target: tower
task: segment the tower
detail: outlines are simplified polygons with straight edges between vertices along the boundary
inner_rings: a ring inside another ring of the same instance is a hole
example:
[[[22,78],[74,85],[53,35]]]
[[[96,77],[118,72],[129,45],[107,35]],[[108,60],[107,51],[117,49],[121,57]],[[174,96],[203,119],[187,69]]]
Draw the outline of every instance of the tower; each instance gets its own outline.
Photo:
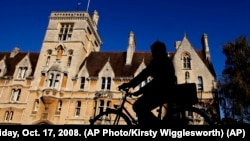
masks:
[[[34,76],[49,77],[49,71],[57,71],[61,73],[56,75],[60,75],[60,80],[64,77],[71,79],[77,74],[79,67],[84,59],[92,52],[98,52],[102,43],[99,35],[97,31],[97,28],[99,16],[97,11],[94,11],[93,16],[90,16],[88,12],[82,11],[76,11],[72,12],[51,12],[48,25],[42,45],[39,58],[37,64],[37,68]],[[34,81],[34,88],[43,87],[45,84],[41,83],[39,84]],[[60,83],[59,85],[67,85],[67,88],[70,88],[66,81],[64,81],[65,84]],[[55,84],[46,84],[48,85],[57,85]]]
[[[44,111],[41,111],[41,115],[42,119],[47,119],[51,118],[50,116],[55,114],[53,109],[60,109],[60,105],[64,105],[69,102],[64,100],[63,99],[71,98],[70,94],[74,88],[74,83],[78,75],[79,70],[85,58],[92,52],[99,52],[102,42],[97,29],[99,16],[97,11],[94,11],[92,17],[88,12],[84,11],[69,11],[65,12],[51,12],[49,19],[48,25],[41,48],[39,57],[37,61],[36,69],[34,73],[35,81],[32,81],[32,87],[30,88],[31,94],[29,98],[30,102],[34,100],[40,102],[44,107]],[[61,113],[56,110],[56,115]]]

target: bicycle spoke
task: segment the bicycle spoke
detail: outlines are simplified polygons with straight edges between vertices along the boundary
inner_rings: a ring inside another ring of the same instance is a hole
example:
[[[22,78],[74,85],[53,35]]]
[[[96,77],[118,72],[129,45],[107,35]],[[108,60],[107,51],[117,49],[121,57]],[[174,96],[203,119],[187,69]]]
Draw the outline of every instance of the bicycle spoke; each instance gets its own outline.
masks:
[[[174,125],[209,125],[213,124],[212,120],[210,118],[207,114],[196,108],[192,107],[181,107],[183,108],[178,108],[167,114],[167,115],[164,120],[167,123],[165,124]]]
[[[131,123],[129,119],[126,115],[115,110],[109,110],[111,111],[101,113],[98,115],[91,121],[90,122],[91,125],[131,125]]]

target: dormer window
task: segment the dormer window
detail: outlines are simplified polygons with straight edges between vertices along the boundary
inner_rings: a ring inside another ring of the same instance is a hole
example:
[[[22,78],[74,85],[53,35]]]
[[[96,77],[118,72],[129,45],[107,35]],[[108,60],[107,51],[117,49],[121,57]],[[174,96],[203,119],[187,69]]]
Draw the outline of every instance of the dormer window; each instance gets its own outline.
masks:
[[[19,67],[18,72],[17,78],[20,79],[24,79],[26,74],[27,68],[28,67]]]
[[[101,89],[104,90],[110,90],[111,84],[111,77],[102,77],[102,82]]]
[[[80,89],[83,90],[85,85],[86,78],[85,77],[81,77],[80,80]]]

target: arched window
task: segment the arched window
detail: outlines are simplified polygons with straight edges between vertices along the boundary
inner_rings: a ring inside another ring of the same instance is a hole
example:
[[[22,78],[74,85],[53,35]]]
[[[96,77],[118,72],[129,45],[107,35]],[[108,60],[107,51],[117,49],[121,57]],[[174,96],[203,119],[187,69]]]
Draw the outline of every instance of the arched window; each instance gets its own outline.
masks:
[[[69,54],[68,59],[67,66],[69,67],[71,64],[72,60],[73,50],[71,48],[68,52],[68,56]]]
[[[63,52],[63,48],[64,47],[60,46],[57,48],[57,59],[61,59]]]
[[[47,49],[47,55],[46,66],[48,66],[50,62],[52,51],[50,48],[48,51]]]
[[[5,114],[4,120],[6,121],[10,121],[14,118],[13,117],[14,112],[12,111],[6,111]]]
[[[203,80],[201,76],[198,76],[198,90],[203,90]]]
[[[34,105],[33,111],[38,111],[39,107],[39,101],[40,100],[36,99]]]
[[[50,56],[48,56],[46,62],[46,66],[48,66],[50,61]]]
[[[16,102],[19,101],[20,96],[21,92],[21,89],[12,89],[12,93],[10,101],[12,102]]]
[[[189,54],[185,52],[185,53],[182,54],[183,66],[184,69],[191,69],[191,58]]]
[[[72,56],[69,56],[68,59],[67,66],[70,67],[72,59]]]

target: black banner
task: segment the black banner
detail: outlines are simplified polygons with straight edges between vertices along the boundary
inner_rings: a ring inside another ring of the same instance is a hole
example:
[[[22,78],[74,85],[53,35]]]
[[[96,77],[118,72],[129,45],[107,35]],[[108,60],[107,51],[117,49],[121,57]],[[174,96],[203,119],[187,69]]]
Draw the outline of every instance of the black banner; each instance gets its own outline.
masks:
[[[250,138],[250,130],[248,125],[234,126],[197,126],[175,127],[164,128],[156,127],[152,127],[130,126],[104,126],[74,125],[0,125],[0,139],[16,140],[33,139],[61,140],[66,138],[70,139],[74,139],[74,141],[81,140],[81,141],[96,140],[100,138],[103,139],[110,139],[114,138],[116,139],[145,138],[154,140],[161,139],[181,139],[196,138],[200,139],[204,138],[217,139],[235,139],[246,140]]]

